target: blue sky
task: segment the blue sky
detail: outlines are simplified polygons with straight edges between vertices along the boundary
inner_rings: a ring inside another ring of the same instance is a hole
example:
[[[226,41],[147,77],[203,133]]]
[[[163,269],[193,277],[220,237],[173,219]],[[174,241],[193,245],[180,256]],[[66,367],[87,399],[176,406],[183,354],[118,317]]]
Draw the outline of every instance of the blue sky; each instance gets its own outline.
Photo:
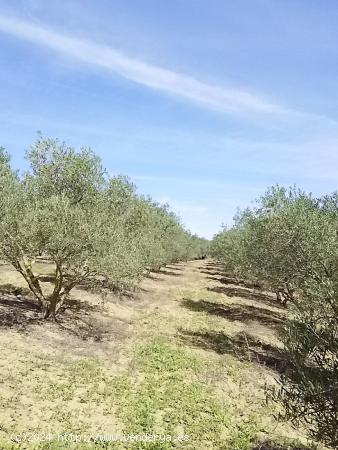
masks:
[[[40,129],[47,136],[59,138],[74,146],[90,146],[102,157],[104,164],[112,174],[128,174],[142,193],[149,194],[158,201],[169,202],[190,230],[210,238],[218,230],[222,222],[229,223],[238,206],[246,206],[272,184],[295,184],[317,195],[337,189],[338,171],[338,1],[296,0],[136,0],[62,0],[51,2],[40,0],[0,0],[0,143],[11,152],[15,168],[25,168],[24,154]]]

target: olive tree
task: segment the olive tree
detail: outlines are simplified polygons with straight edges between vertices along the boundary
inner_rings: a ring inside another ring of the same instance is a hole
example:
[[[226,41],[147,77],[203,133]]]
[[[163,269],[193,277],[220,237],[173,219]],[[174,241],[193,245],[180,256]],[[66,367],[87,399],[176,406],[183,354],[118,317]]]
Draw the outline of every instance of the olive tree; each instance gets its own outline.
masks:
[[[6,170],[1,171],[2,186],[3,190],[0,227],[0,249],[2,258],[9,262],[25,279],[35,298],[41,307],[44,317],[54,316],[75,284],[94,279],[102,273],[102,264],[107,254],[111,250],[112,238],[107,228],[108,218],[101,191],[105,184],[104,172],[101,167],[99,159],[88,150],[82,150],[78,153],[57,141],[41,139],[26,153],[32,170],[20,179],[9,169],[9,163],[5,161]],[[54,263],[54,277],[52,289],[44,288],[38,275],[34,271],[34,263],[40,254],[46,255],[50,261]]]
[[[304,283],[310,279],[320,279],[322,272],[332,271],[328,261],[328,249],[332,248],[333,242],[329,228],[333,226],[327,219],[319,200],[295,188],[287,189],[277,186],[267,190],[264,196],[257,200],[255,207],[237,214],[234,227],[221,233],[215,240],[215,244],[218,249],[218,258],[222,258],[227,267],[246,278],[253,278],[261,281],[266,288],[276,292],[278,300],[282,302],[293,301],[296,292],[301,289]]]
[[[239,216],[233,229],[224,231],[214,240],[220,256],[232,264],[233,269],[261,279],[267,287],[283,293],[285,299],[291,300],[288,317],[281,331],[281,339],[284,344],[285,357],[287,361],[287,368],[279,380],[279,388],[272,390],[273,398],[282,403],[284,410],[281,416],[292,421],[296,424],[302,422],[306,424],[311,436],[335,448],[338,446],[338,253],[338,195],[336,194],[317,199],[295,188],[285,189],[277,186],[268,190],[252,209]],[[231,240],[235,236],[235,247],[231,249]]]
[[[187,259],[203,259],[207,258],[210,254],[210,242],[208,239],[199,237],[199,236],[195,234],[190,237],[190,245],[188,246],[188,250]]]
[[[281,401],[284,407],[284,417],[296,423],[305,422],[312,437],[334,448],[338,447],[338,284],[338,241],[337,237],[338,221],[337,193],[317,200],[315,211],[308,215],[302,227],[309,231],[305,234],[306,246],[303,238],[294,243],[294,247],[300,255],[299,260],[306,255],[311,257],[311,264],[304,265],[307,269],[301,272],[301,280],[298,284],[299,295],[293,301],[289,317],[282,332],[282,338],[288,360],[288,368],[281,378],[279,390],[275,394],[275,399]]]
[[[244,247],[242,241],[244,237],[244,230],[234,227],[230,229],[224,227],[222,231],[214,236],[210,248],[211,255],[221,263],[226,271],[237,277],[243,276],[248,277],[248,270],[245,270],[245,264],[243,258],[243,251]]]
[[[286,372],[281,375],[278,388],[272,390],[272,395],[275,401],[281,402],[284,408],[280,416],[284,419],[291,420],[295,425],[304,424],[312,437],[334,448],[338,447],[338,305],[338,293],[336,280],[323,279],[321,283],[314,281],[309,282],[302,292],[302,296],[293,301],[290,317],[286,322],[281,337],[284,344],[285,354],[288,363]]]
[[[26,154],[32,169],[20,179],[10,169],[8,157],[2,151],[1,166],[1,186],[3,190],[0,226],[0,247],[1,257],[12,265],[26,280],[45,317],[54,317],[74,286],[78,284],[96,285],[100,282],[113,287],[124,287],[133,283],[139,275],[139,267],[135,268],[134,257],[137,250],[126,234],[125,227],[127,212],[130,207],[132,195],[128,183],[120,178],[109,180],[101,165],[99,158],[86,148],[78,152],[55,140],[45,140],[41,138]],[[43,283],[39,274],[34,271],[34,265],[39,255],[43,255],[55,265],[52,286]]]
[[[110,178],[103,168],[100,159],[89,149],[76,150],[59,141],[40,137],[26,154],[31,169],[21,177],[11,169],[9,155],[0,148],[0,257],[12,265],[24,278],[42,310],[44,317],[54,317],[73,288],[78,284],[120,290],[129,289],[136,285],[147,271],[159,268],[165,264],[187,258],[191,247],[192,237],[183,227],[177,217],[168,207],[157,204],[150,199],[137,195],[135,187],[127,178],[121,176]],[[40,256],[46,257],[53,266],[53,275],[49,284],[43,282],[42,277],[37,273],[35,263]]]

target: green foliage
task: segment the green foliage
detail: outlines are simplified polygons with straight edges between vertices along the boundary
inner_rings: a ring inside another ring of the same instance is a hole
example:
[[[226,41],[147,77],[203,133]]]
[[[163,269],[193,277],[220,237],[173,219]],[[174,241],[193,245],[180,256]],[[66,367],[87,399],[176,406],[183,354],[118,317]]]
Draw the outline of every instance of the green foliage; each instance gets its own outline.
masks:
[[[231,401],[223,400],[217,391],[199,378],[209,367],[211,362],[191,353],[189,349],[177,346],[163,338],[153,338],[135,346],[134,353],[135,357],[129,371],[123,374],[114,374],[97,360],[90,358],[78,359],[55,364],[51,361],[40,359],[33,372],[27,363],[27,378],[31,377],[35,381],[31,387],[37,401],[46,402],[49,419],[45,432],[52,433],[53,439],[49,442],[34,442],[26,448],[34,450],[85,448],[84,449],[163,449],[176,449],[233,448],[239,450],[250,450],[257,438],[258,427],[254,419],[234,422]],[[108,435],[158,435],[157,441],[101,442],[95,436]],[[77,443],[57,441],[57,435],[67,433],[74,435],[93,436],[90,442]],[[109,429],[97,430],[87,421],[86,411],[97,413]],[[23,431],[14,427],[5,431],[7,435],[20,435]],[[5,449],[23,448],[6,441]],[[27,431],[32,433],[36,431],[33,424]],[[81,415],[76,405],[81,405]],[[2,443],[0,434],[0,448]]]
[[[26,158],[30,162],[31,172],[26,174],[26,180],[34,196],[45,198],[55,196],[64,196],[70,199],[73,204],[87,203],[102,190],[104,189],[106,181],[106,173],[103,169],[101,163],[100,158],[93,153],[90,149],[84,148],[78,152],[73,148],[69,147],[64,143],[54,139],[45,139],[40,136],[39,138],[26,154]]]
[[[338,448],[338,295],[336,281],[325,279],[321,283],[313,282],[308,283],[301,299],[296,300],[292,309],[293,314],[286,324],[282,336],[288,358],[289,368],[281,377],[279,390],[273,392],[273,398],[282,402],[285,411],[283,415],[286,419],[292,420],[296,425],[300,422],[305,422],[312,437],[334,448]]]
[[[333,447],[338,445],[338,268],[338,212],[337,193],[317,199],[293,187],[288,189],[277,186],[269,189],[263,197],[258,200],[255,207],[238,214],[233,228],[229,230],[225,229],[215,237],[211,247],[213,255],[223,263],[226,269],[245,278],[259,280],[267,288],[276,292],[278,300],[291,301],[290,316],[285,325],[281,335],[288,360],[288,368],[281,378],[279,389],[274,391],[273,398],[282,402],[284,409],[284,417],[297,423],[301,421],[306,423],[311,436]]]
[[[170,345],[163,339],[157,339],[152,342],[149,342],[137,348],[136,355],[138,363],[149,371],[168,372],[174,372],[180,370],[196,369],[198,366],[198,360],[183,350],[176,348]]]
[[[140,449],[162,448],[160,449],[183,448],[191,449],[221,444],[226,445],[226,431],[230,425],[231,417],[224,404],[218,400],[213,391],[195,379],[196,375],[203,367],[203,362],[184,349],[179,348],[160,338],[145,342],[136,349],[136,367],[143,374],[139,381],[129,377],[121,377],[116,380],[115,389],[118,412],[126,425],[125,432],[141,434],[153,432],[163,435],[170,435],[173,439],[155,447],[148,442],[129,447]]]
[[[57,140],[40,138],[26,154],[31,169],[21,177],[11,169],[9,155],[0,148],[0,256],[22,274],[40,306],[45,317],[54,317],[75,285],[81,284],[118,290],[131,289],[149,270],[157,270],[166,264],[197,257],[206,250],[206,241],[190,235],[184,228],[175,214],[168,208],[136,194],[134,186],[125,178],[120,176],[111,178],[103,168],[100,159],[89,149],[76,150]],[[33,264],[38,256],[43,256],[55,264],[54,282],[51,289],[46,289],[33,269]]]

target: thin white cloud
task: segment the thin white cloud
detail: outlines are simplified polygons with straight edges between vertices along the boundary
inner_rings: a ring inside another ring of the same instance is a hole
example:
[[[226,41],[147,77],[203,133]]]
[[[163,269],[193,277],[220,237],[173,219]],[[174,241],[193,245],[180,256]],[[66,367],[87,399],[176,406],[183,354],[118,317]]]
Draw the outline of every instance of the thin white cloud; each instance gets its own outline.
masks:
[[[220,112],[247,114],[272,114],[289,117],[307,116],[307,113],[300,113],[269,102],[260,96],[251,94],[241,90],[228,89],[199,81],[190,76],[143,62],[129,57],[111,47],[55,32],[47,28],[17,18],[0,15],[0,31],[16,37],[51,49],[59,53],[87,64],[102,68],[139,84],[183,98]],[[316,115],[308,115],[313,119]]]

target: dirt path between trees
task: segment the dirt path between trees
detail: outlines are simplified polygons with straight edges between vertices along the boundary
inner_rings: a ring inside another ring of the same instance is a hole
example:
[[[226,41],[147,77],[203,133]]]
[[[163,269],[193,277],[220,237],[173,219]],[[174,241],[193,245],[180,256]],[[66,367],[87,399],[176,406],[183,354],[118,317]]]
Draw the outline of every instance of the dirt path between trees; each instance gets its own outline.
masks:
[[[265,405],[264,383],[271,383],[286,368],[277,331],[287,313],[268,294],[238,284],[210,259],[170,265],[145,279],[132,297],[111,296],[104,299],[88,291],[75,289],[66,310],[59,318],[57,323],[43,322],[27,297],[26,286],[16,273],[5,266],[0,267],[0,344],[1,348],[0,371],[0,448],[9,449],[8,436],[13,432],[41,430],[59,432],[66,429],[81,432],[140,432],[153,428],[167,432],[175,432],[183,427],[196,437],[194,442],[171,446],[154,447],[146,446],[142,448],[220,448],[253,449],[258,441],[284,440],[288,438],[302,438],[302,433],[293,431],[288,425],[278,425],[273,418],[271,408]],[[41,443],[29,444],[16,448],[73,448],[69,445],[49,447]],[[120,444],[104,448],[141,448]],[[172,404],[177,393],[181,406],[177,408]],[[289,448],[267,444],[265,448]],[[209,402],[210,414],[202,409]],[[229,415],[224,419],[224,404]],[[176,388],[170,385],[174,377]],[[148,406],[140,410],[140,403]],[[168,391],[158,391],[168,386]],[[210,431],[202,431],[209,425]]]

